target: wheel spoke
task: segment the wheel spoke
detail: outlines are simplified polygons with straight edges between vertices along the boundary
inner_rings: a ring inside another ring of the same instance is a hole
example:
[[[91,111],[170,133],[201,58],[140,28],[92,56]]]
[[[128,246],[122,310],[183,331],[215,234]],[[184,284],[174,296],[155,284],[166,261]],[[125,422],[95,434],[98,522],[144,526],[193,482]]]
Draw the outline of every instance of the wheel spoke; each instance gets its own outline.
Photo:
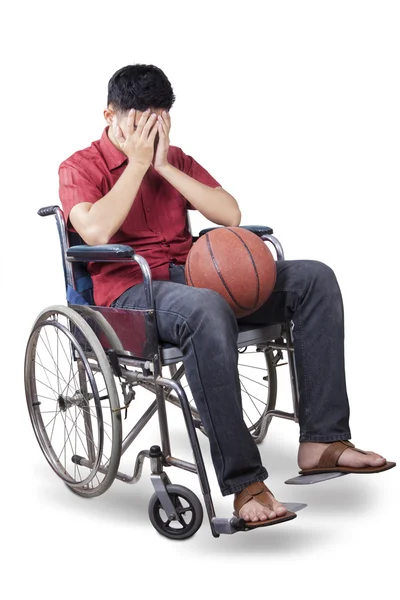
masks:
[[[56,373],[55,373],[46,367],[42,364],[41,359],[39,354],[38,352],[38,357],[40,362],[36,361],[34,362],[37,364],[45,371],[49,373],[55,377],[56,377],[59,382],[59,378]]]
[[[93,443],[97,452],[97,448],[98,449],[96,444],[95,441],[88,436],[85,431],[83,431],[77,424],[76,426],[77,428],[87,439],[88,437],[89,441]],[[67,418],[68,418],[74,423],[73,419],[66,413]],[[80,413],[81,411],[83,409],[80,409]]]
[[[57,371],[59,371],[58,364],[58,360],[57,363],[56,363],[52,354],[49,348],[51,345],[48,336],[46,327],[44,327],[44,331],[49,347],[46,344],[43,338],[42,339],[43,344],[47,351],[56,368]],[[59,376],[56,375],[57,379],[58,382],[60,376]]]
[[[243,382],[242,381],[240,382],[245,392],[249,397],[254,407],[257,411],[260,418],[262,415],[262,414],[259,410],[257,406],[255,404],[251,396],[247,390]]]
[[[52,441],[53,434],[54,432],[55,424],[55,420],[60,411],[59,412],[59,407],[57,404],[57,411],[56,415],[54,419],[53,426],[50,439],[50,444]]]
[[[259,381],[253,379],[242,374],[240,374],[241,379],[242,377],[255,383],[259,385],[265,389],[268,390],[268,386],[259,382]]]
[[[238,366],[241,366],[253,369],[261,370],[267,372],[267,369],[264,367],[260,367],[252,365],[248,365],[243,363],[238,363]]]

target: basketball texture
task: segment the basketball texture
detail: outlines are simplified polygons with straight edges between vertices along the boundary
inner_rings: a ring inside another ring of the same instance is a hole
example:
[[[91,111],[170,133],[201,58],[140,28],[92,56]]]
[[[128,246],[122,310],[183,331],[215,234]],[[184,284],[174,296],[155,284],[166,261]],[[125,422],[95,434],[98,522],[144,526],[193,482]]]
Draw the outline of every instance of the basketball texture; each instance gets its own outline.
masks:
[[[272,254],[264,242],[256,235],[248,230],[237,227],[222,227],[211,231],[200,237],[192,247],[188,255],[185,267],[186,282],[190,286],[215,290],[225,298],[238,318],[250,315],[266,302],[273,290],[276,280],[276,264]]]

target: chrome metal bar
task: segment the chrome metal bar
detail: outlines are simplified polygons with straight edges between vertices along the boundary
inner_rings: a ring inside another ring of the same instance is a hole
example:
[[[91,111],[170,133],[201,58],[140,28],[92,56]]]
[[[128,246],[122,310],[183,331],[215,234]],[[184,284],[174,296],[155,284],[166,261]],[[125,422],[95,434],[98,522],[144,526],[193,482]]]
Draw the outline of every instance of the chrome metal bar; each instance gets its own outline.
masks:
[[[82,361],[78,360],[78,376],[80,388],[84,398],[84,402],[85,406],[83,410],[83,418],[84,422],[87,446],[88,457],[90,464],[94,464],[96,456],[95,455],[95,448],[93,431],[89,403],[87,399],[88,398],[88,394],[86,378],[86,372],[83,365]],[[103,431],[101,429],[101,435],[103,435]]]
[[[145,450],[140,452],[139,453],[136,460],[133,476],[130,476],[124,473],[118,471],[115,478],[122,481],[126,483],[133,484],[138,482],[141,476],[143,468],[144,459],[147,457],[149,458],[149,450]],[[77,464],[90,468],[92,468],[92,463],[83,457],[79,457]],[[105,474],[108,472],[108,469],[101,466],[99,466],[96,472],[99,472]]]
[[[125,438],[122,443],[121,450],[121,454],[122,456],[145,426],[150,420],[157,410],[157,403],[155,399],[150,406],[145,412]]]
[[[274,410],[268,411],[267,410],[266,416],[272,416],[295,421],[295,417],[294,413],[290,413],[283,411],[275,409]]]
[[[178,398],[171,394],[169,394],[166,398],[167,401],[172,404],[180,408],[181,408],[181,405]],[[198,412],[198,410],[193,407],[190,407],[191,411],[192,417],[196,419],[201,419],[200,415]]]
[[[155,390],[158,414],[159,421],[162,452],[164,457],[171,455],[170,436],[169,438],[168,422],[166,408],[166,401],[164,395],[164,391],[163,387],[157,384]],[[156,384],[161,376],[161,364],[158,354],[154,358],[154,380]]]
[[[73,273],[72,266],[66,259],[66,252],[68,245],[67,233],[62,210],[56,205],[54,211],[59,238],[60,242],[62,258],[62,262],[66,286],[69,285],[72,287],[74,287]]]
[[[275,249],[277,254],[277,260],[284,260],[284,253],[283,248],[281,244],[278,239],[274,236],[269,234],[266,234],[262,236],[262,240],[271,242]]]
[[[207,475],[200,447],[193,421],[187,396],[181,385],[173,380],[165,378],[159,376],[156,381],[158,385],[172,388],[179,398],[185,422],[194,457],[200,484],[209,520],[212,533],[214,537],[218,537],[219,534],[215,531],[212,520],[216,516],[211,496],[211,492]]]
[[[181,459],[170,456],[166,456],[165,460],[168,465],[175,466],[184,470],[186,470],[194,473],[198,473],[196,466],[192,463],[185,461]]]
[[[299,421],[299,404],[300,398],[297,374],[294,351],[287,350],[287,352],[291,384],[293,405],[294,416],[294,420],[297,424]],[[291,321],[286,324],[287,333],[286,340],[287,338],[288,348],[292,347],[294,349],[294,343],[293,334],[291,325]]]
[[[152,284],[152,277],[150,268],[146,260],[140,255],[134,254],[132,258],[138,263],[141,269],[144,280],[144,287],[147,304],[147,307],[154,311],[155,309],[153,293]]]
[[[293,346],[291,347],[286,344],[281,344],[274,342],[267,342],[268,348],[279,350],[283,350],[287,351],[294,352],[294,350]]]
[[[134,472],[132,476],[132,477],[125,481],[128,483],[133,484],[134,484],[138,482],[140,478],[142,473],[144,460],[146,457],[149,458],[149,451],[147,450],[143,450],[138,454],[135,465]]]

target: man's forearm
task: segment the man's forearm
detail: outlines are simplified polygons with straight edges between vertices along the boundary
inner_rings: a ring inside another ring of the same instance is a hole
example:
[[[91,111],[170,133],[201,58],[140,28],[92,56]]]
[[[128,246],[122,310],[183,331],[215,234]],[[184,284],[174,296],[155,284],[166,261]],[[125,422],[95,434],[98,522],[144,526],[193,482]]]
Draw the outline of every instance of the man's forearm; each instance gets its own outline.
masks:
[[[87,222],[81,224],[85,229],[87,238],[91,239],[90,244],[104,244],[108,243],[111,237],[119,230],[126,218],[132,206],[146,171],[142,166],[132,162],[127,165],[123,173],[109,192],[102,198],[93,204],[85,215],[79,217]]]
[[[156,170],[176,189],[187,199],[189,203],[209,220],[217,224],[227,226],[238,226],[241,218],[241,213],[235,198],[223,189],[215,189],[201,183],[183,173],[178,169],[169,164]]]

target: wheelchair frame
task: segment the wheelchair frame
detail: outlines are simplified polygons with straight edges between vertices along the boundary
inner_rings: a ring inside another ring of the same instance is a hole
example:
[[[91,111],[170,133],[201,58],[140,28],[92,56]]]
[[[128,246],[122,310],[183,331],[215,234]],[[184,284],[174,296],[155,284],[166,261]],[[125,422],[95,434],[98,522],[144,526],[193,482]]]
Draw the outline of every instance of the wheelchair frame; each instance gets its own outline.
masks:
[[[216,516],[207,475],[195,428],[201,429],[201,423],[190,405],[186,393],[179,382],[185,367],[176,368],[176,363],[182,360],[179,349],[172,347],[162,347],[158,338],[152,284],[151,272],[147,261],[128,246],[112,244],[104,246],[69,245],[68,235],[62,211],[58,206],[48,206],[37,211],[40,216],[55,215],[60,242],[66,290],[77,290],[77,282],[74,272],[74,263],[99,262],[138,262],[143,276],[147,306],[145,310],[131,310],[80,304],[68,303],[69,308],[60,313],[65,315],[70,309],[82,317],[100,342],[109,362],[113,375],[133,385],[139,385],[155,394],[155,399],[147,409],[121,443],[119,456],[116,463],[114,476],[101,493],[107,489],[114,479],[133,484],[140,480],[145,458],[150,458],[151,479],[155,492],[150,504],[161,506],[170,520],[179,519],[176,502],[172,503],[169,491],[174,487],[192,493],[188,501],[194,506],[198,500],[194,494],[185,488],[172,485],[163,468],[172,465],[198,475],[213,537],[249,530],[244,520],[236,517],[220,518]],[[292,322],[270,327],[253,325],[244,328],[240,347],[246,345],[256,345],[261,348],[287,352],[293,403],[293,414],[275,409],[267,411],[260,426],[266,430],[273,416],[298,421],[299,394],[294,355]],[[166,409],[166,404],[171,392],[175,393],[182,410],[194,458],[193,463],[172,456]],[[141,450],[137,456],[132,477],[118,470],[119,460],[152,417],[158,411],[161,446],[155,445],[148,450]],[[278,260],[284,260],[283,248],[271,229],[266,227],[248,226],[259,238],[274,245]],[[193,535],[201,524],[202,516],[197,519],[194,530],[182,535],[169,535],[156,526],[150,513],[150,519],[158,531],[168,537],[181,539]],[[40,314],[31,334],[43,323],[43,315],[59,310],[64,307],[50,307]],[[139,341],[125,334],[134,327],[146,333]],[[89,460],[75,455],[71,460],[89,469],[94,466]],[[77,338],[82,350],[82,356],[91,357],[91,350]],[[26,383],[28,406],[36,391]],[[171,378],[166,378],[161,374],[164,365],[170,365]],[[39,441],[37,426],[34,420],[34,408],[30,407],[30,416]],[[106,473],[107,469],[98,463],[96,473]],[[298,510],[305,505],[287,505],[290,510]],[[29,379],[27,362],[25,368],[25,381]],[[71,320],[70,333],[74,336],[74,327]],[[79,491],[70,483],[66,482],[73,491]],[[193,510],[202,511],[200,503]],[[201,231],[201,235],[214,228]],[[90,364],[92,371],[97,368]],[[185,491],[180,497],[185,498]],[[122,415],[118,412],[119,421]]]

